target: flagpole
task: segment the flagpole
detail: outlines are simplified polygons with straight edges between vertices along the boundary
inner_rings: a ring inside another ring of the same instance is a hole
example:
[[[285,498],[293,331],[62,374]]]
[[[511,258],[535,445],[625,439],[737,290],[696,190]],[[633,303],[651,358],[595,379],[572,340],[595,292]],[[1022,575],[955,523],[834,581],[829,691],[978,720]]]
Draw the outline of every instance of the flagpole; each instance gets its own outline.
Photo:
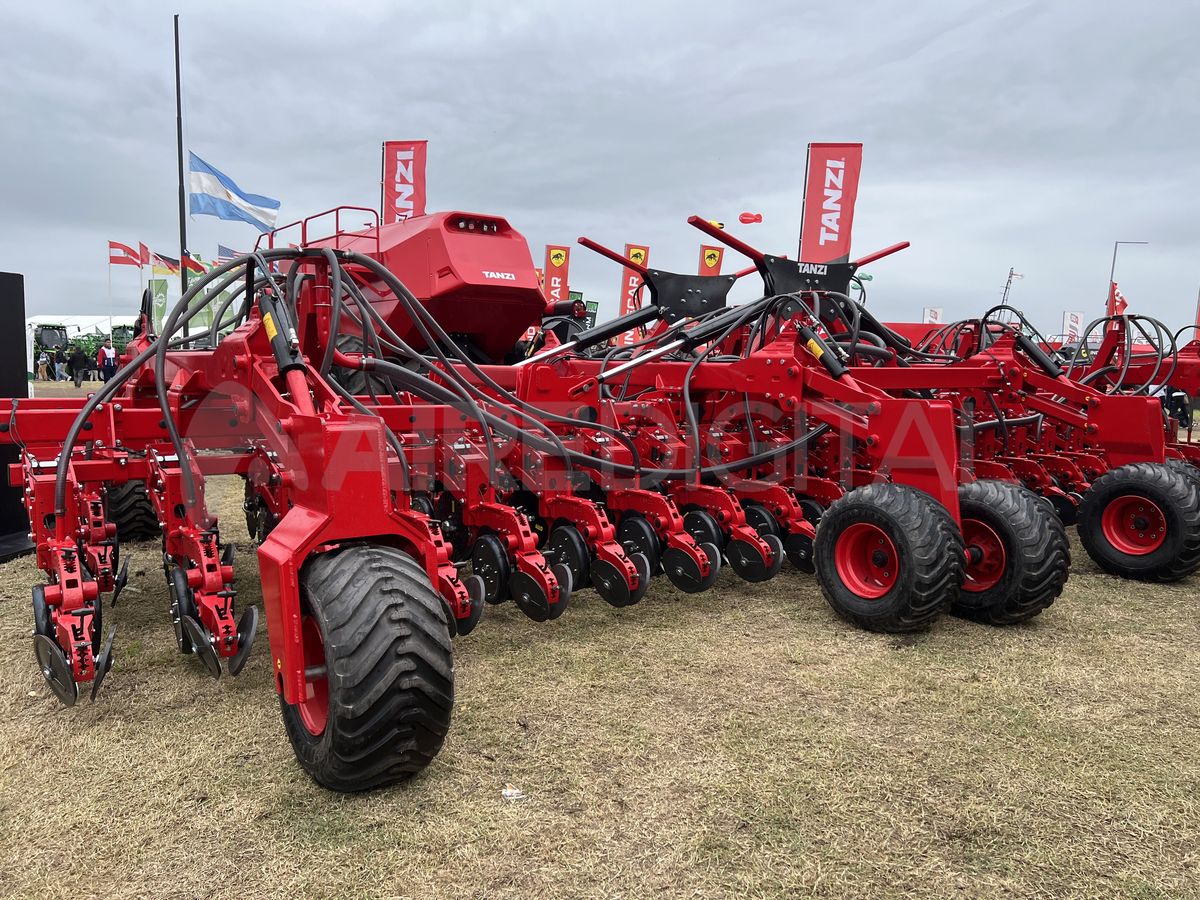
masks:
[[[179,15],[175,14],[173,18],[174,28],[174,51],[177,121],[178,194],[180,242],[180,262],[181,298],[187,294],[188,268],[186,263],[187,257],[186,204],[182,113],[181,69],[180,60]],[[185,317],[183,327],[184,338],[188,336],[188,325]]]
[[[111,268],[111,250],[109,249],[107,271],[107,295],[109,315],[109,334],[111,338],[113,327],[112,323],[113,315],[113,301],[112,297]]]

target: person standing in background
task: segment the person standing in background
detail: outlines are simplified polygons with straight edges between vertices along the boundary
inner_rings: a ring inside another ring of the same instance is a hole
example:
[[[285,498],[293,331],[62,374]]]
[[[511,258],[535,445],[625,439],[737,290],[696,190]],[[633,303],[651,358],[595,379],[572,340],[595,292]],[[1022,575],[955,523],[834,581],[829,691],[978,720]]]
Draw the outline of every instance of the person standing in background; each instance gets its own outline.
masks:
[[[89,361],[88,357],[80,347],[76,345],[71,356],[69,361],[72,377],[76,388],[80,387],[87,372]]]
[[[61,347],[55,350],[54,359],[55,381],[63,381],[67,380],[66,366],[67,364],[67,355]]]
[[[103,382],[108,382],[112,376],[116,373],[117,367],[117,353],[112,346],[111,338],[105,340],[103,346],[98,350],[96,362]]]
[[[50,380],[48,369],[50,360],[45,350],[41,350],[37,358],[37,370],[38,378],[42,380]]]

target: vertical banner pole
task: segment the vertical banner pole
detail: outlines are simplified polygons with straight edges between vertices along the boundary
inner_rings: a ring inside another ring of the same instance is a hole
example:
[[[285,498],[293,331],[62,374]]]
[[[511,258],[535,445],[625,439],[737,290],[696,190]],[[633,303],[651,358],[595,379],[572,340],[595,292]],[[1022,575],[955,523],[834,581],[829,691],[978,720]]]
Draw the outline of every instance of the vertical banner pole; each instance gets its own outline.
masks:
[[[187,258],[186,203],[182,114],[181,70],[180,55],[179,15],[175,14],[173,18],[174,26],[174,52],[177,122],[178,195],[180,243],[180,263],[181,297],[187,294],[188,287],[188,267],[186,263]],[[188,336],[188,325],[185,317],[183,328],[184,337]]]
[[[112,270],[111,257],[111,252],[110,250],[107,261],[107,295],[109,318],[109,335],[112,336],[113,324],[113,308],[112,287],[111,274]]]

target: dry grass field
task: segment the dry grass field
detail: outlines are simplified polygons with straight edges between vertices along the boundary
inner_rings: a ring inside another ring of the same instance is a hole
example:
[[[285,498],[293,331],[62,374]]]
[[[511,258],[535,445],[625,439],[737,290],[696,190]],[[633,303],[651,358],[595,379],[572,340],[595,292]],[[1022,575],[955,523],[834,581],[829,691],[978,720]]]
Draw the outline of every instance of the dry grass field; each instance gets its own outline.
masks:
[[[947,897],[1200,897],[1200,584],[1157,587],[1121,582],[1100,574],[1075,544],[1075,571],[1062,600],[1030,626],[1000,631],[947,618],[925,636],[897,638],[859,633],[833,618],[810,577],[789,570],[763,586],[747,586],[728,573],[704,596],[683,595],[662,579],[639,606],[618,612],[584,591],[557,623],[533,625],[509,605],[490,609],[476,634],[458,641],[456,718],[444,751],[433,766],[408,786],[360,796],[335,796],[313,785],[292,761],[271,687],[265,637],[241,678],[213,681],[174,648],[156,545],[133,547],[135,577],[116,610],[118,660],[96,703],[60,709],[35,668],[30,643],[29,587],[40,577],[29,558],[0,566],[0,895],[24,897]],[[257,600],[256,564],[241,521],[238,481],[219,481],[210,492],[239,551],[241,602]],[[524,791],[524,800],[503,799],[509,783]]]

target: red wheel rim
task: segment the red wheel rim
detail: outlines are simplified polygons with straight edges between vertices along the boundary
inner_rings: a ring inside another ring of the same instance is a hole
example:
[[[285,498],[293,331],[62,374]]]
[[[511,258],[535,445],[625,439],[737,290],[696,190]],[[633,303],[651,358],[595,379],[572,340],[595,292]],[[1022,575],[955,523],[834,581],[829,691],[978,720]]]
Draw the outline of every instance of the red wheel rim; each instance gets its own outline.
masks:
[[[975,519],[964,519],[962,525],[963,535],[967,553],[967,564],[963,589],[970,592],[982,592],[990,589],[1000,582],[1008,565],[1004,543],[996,531],[983,521]]]
[[[328,684],[327,675],[323,672],[319,676],[306,679],[306,698],[298,704],[300,717],[306,729],[314,736],[319,736],[325,732],[328,716]],[[302,615],[302,633],[306,670],[318,667],[323,670],[326,664],[322,637],[316,619],[308,615]]]
[[[1166,517],[1158,505],[1145,497],[1136,495],[1123,495],[1112,500],[1104,509],[1101,519],[1101,526],[1105,539],[1118,551],[1127,555],[1138,556],[1150,554],[1160,548],[1166,539],[1167,527]]]
[[[865,599],[875,600],[890,592],[898,577],[898,555],[894,544],[885,531],[870,523],[861,522],[850,525],[839,537],[835,550],[835,566],[840,580],[855,594]]]

